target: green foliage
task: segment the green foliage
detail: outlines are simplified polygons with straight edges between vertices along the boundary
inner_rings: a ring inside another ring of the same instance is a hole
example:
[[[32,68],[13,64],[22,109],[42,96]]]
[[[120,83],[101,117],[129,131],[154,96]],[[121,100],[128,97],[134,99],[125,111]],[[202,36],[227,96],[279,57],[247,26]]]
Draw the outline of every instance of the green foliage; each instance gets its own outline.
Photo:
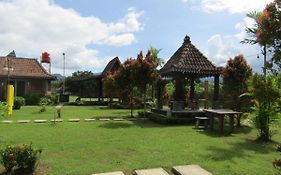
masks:
[[[43,95],[41,94],[33,93],[29,93],[24,96],[26,105],[38,105],[41,97],[43,97]]]
[[[41,149],[36,149],[32,148],[32,144],[28,145],[22,144],[24,145],[19,144],[17,145],[8,145],[3,149],[1,151],[0,160],[7,172],[10,172],[15,169],[26,170],[34,171],[37,161],[38,161],[42,151]]]
[[[265,7],[263,11],[259,12],[253,11],[255,12],[250,12],[246,15],[250,18],[254,19],[255,21],[254,27],[250,28],[248,27],[246,28],[246,32],[250,34],[251,39],[246,39],[241,43],[258,44],[266,49],[271,52],[273,52],[273,57],[269,60],[265,60],[265,64],[267,69],[274,69],[274,64],[276,64],[280,69],[281,67],[281,19],[281,1],[279,0],[275,0],[274,2],[270,3]]]
[[[131,109],[132,110],[139,100],[139,95],[143,95],[143,100],[139,101],[146,102],[146,97],[147,85],[151,84],[156,81],[159,77],[158,71],[156,69],[156,65],[153,61],[153,56],[149,50],[144,58],[142,52],[138,53],[137,59],[131,58],[126,60],[123,64],[122,68],[116,72],[113,76],[108,77],[108,81],[106,86],[108,86],[108,90],[114,86],[119,92],[121,98],[123,102],[127,102]],[[147,103],[142,103],[145,105]]]
[[[52,103],[52,100],[51,102],[50,98],[45,97],[41,97],[39,103],[40,107],[41,105],[40,112],[45,112],[46,110],[46,106]]]
[[[1,102],[0,100],[0,115],[4,117],[6,114],[7,110],[7,106],[6,102]]]
[[[242,99],[240,99],[240,95],[247,92],[248,91],[247,86],[247,82],[252,75],[252,71],[251,67],[247,63],[243,55],[239,55],[234,57],[234,59],[229,59],[225,68],[223,71],[223,82],[224,102],[224,107],[229,108],[240,111],[242,106],[247,106],[249,109],[249,102],[243,101],[247,103],[243,103]]]
[[[275,159],[272,163],[274,168],[276,169],[276,174],[280,175],[281,173],[281,159]],[[277,151],[281,153],[281,144],[280,142],[277,146]]]
[[[13,109],[20,109],[22,105],[23,107],[25,104],[25,98],[24,97],[16,96],[14,99],[14,104]]]
[[[272,76],[264,78],[263,77],[259,75],[254,75],[251,83],[252,87],[252,93],[255,100],[255,104],[253,108],[254,118],[254,123],[259,132],[259,139],[266,141],[270,140],[272,134],[270,130],[270,126],[272,123],[278,116],[279,109],[277,103],[280,97],[280,93],[277,82],[275,77]]]
[[[159,52],[163,49],[159,49],[152,47],[154,46],[150,46],[149,50],[152,55],[152,61],[155,66],[156,67],[160,66],[161,67],[164,63],[164,61],[160,58],[158,56]]]
[[[90,79],[95,75],[90,71],[77,71],[73,73],[72,72],[72,76],[66,78],[65,82],[66,88],[66,90],[70,92],[74,95],[80,96],[84,96],[91,97],[92,95],[97,93],[98,91],[97,87],[99,82],[91,80]]]

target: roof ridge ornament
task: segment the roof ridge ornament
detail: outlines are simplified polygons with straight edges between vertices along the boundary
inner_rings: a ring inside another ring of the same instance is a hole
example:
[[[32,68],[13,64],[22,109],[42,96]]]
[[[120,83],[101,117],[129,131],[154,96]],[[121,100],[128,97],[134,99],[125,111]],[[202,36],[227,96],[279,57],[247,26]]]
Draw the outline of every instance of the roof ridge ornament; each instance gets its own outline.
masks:
[[[185,42],[191,43],[190,38],[187,34],[184,39],[184,43]]]

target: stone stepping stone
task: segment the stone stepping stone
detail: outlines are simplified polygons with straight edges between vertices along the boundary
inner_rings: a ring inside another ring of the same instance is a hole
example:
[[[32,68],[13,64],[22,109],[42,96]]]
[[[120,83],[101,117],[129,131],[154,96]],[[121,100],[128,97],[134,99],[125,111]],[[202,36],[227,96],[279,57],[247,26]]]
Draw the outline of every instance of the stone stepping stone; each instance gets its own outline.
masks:
[[[110,121],[110,119],[108,118],[100,118],[99,121]]]
[[[68,122],[80,122],[80,119],[68,119]]]
[[[172,172],[177,175],[211,175],[213,174],[209,172],[202,168],[198,165],[185,165],[181,166],[176,166],[172,168]]]
[[[96,121],[96,119],[84,119],[85,122],[91,122]]]
[[[63,122],[63,119],[54,119],[56,120],[53,119],[49,121],[52,122]]]
[[[30,123],[32,121],[30,120],[18,120],[17,123]]]
[[[113,121],[124,121],[124,119],[122,118],[117,118],[113,119]]]
[[[126,120],[133,121],[137,121],[137,119],[135,118],[129,118]]]
[[[134,173],[136,175],[170,175],[162,168],[155,168],[153,169],[149,169],[135,170]]]
[[[47,120],[41,119],[37,119],[39,120],[34,120],[34,123],[47,123]]]
[[[92,174],[93,175],[125,175],[123,172],[119,171],[115,172],[110,172],[106,173]]]
[[[8,124],[10,124],[14,122],[10,120],[4,120],[2,121],[1,122],[1,123]]]

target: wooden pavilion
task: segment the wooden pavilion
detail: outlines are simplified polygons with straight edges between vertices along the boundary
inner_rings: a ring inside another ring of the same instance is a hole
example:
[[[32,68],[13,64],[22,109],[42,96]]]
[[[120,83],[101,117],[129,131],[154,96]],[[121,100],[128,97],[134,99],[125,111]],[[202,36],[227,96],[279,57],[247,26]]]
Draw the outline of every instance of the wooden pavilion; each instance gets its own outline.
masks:
[[[189,36],[186,36],[182,45],[172,56],[163,67],[160,71],[161,76],[165,79],[166,78],[172,78],[175,82],[175,91],[179,90],[187,78],[190,82],[189,97],[188,102],[190,107],[194,101],[194,97],[195,85],[194,83],[195,79],[207,77],[214,77],[214,93],[213,100],[216,105],[219,98],[219,77],[221,73],[222,69],[214,66],[191,42]],[[186,100],[179,97],[174,97],[175,102],[173,110],[181,110],[184,108],[183,101]],[[158,109],[162,109],[162,102],[161,87],[160,87],[157,94],[158,102]],[[184,93],[180,95],[184,97]]]

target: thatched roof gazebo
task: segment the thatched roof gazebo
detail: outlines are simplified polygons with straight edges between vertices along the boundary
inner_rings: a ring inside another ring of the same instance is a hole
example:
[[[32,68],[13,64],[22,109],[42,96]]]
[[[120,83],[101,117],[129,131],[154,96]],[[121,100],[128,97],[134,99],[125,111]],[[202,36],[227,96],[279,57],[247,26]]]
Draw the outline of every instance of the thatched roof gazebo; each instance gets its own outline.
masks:
[[[191,42],[189,36],[186,36],[183,43],[180,48],[176,51],[163,67],[160,71],[161,77],[172,77],[175,81],[176,90],[184,83],[184,79],[189,79],[190,83],[189,101],[192,102],[194,99],[194,80],[198,78],[209,77],[213,76],[214,78],[214,101],[218,101],[219,89],[219,76],[222,69],[214,66]],[[180,97],[174,97],[176,101],[185,101]],[[181,95],[184,96],[184,94]]]

